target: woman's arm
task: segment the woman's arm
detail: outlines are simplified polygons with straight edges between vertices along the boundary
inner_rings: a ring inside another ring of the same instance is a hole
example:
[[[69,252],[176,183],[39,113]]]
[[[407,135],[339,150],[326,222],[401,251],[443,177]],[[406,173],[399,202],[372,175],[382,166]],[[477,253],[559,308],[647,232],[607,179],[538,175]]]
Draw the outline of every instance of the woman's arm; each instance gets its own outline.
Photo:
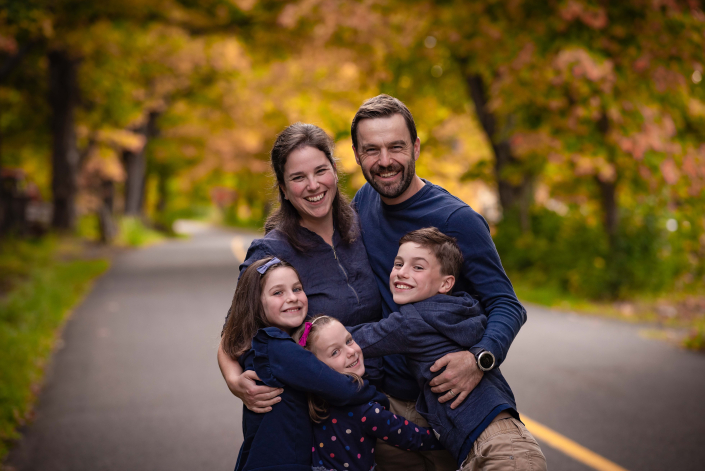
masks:
[[[219,368],[231,392],[243,401],[244,405],[250,410],[257,413],[263,413],[271,411],[273,405],[281,401],[280,395],[284,390],[280,388],[274,388],[266,386],[259,386],[254,382],[260,379],[254,371],[244,371],[239,363],[231,358],[222,350],[222,344],[219,344],[217,356]]]

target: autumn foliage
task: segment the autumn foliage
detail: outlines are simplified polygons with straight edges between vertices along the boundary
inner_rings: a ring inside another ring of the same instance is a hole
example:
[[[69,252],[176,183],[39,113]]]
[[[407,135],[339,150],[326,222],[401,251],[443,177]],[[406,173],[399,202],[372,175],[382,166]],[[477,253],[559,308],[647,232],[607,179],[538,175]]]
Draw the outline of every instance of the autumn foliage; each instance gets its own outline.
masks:
[[[405,101],[414,114],[423,146],[417,172],[468,202],[491,222],[504,266],[537,284],[551,283],[565,290],[597,298],[623,297],[639,291],[696,290],[705,284],[705,36],[703,4],[699,0],[551,1],[520,0],[498,1],[299,0],[293,2],[246,0],[45,1],[0,0],[0,166],[23,169],[47,200],[54,202],[54,226],[70,229],[81,214],[101,214],[107,225],[113,212],[149,217],[164,222],[214,205],[228,221],[259,223],[271,208],[272,196],[267,154],[277,132],[294,121],[318,123],[334,137],[346,188],[351,193],[365,183],[352,155],[349,124],[362,100],[384,91]]]

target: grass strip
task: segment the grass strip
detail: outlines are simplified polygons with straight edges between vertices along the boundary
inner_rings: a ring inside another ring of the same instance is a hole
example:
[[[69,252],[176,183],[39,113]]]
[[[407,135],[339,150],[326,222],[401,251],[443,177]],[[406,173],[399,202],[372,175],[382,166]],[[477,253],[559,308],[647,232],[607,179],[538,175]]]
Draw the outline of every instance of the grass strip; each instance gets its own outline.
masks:
[[[31,417],[32,409],[41,385],[45,366],[52,352],[58,333],[75,305],[80,301],[90,288],[93,280],[105,271],[109,265],[108,260],[61,260],[61,244],[56,238],[49,237],[36,241],[3,241],[0,247],[0,269],[3,273],[3,285],[6,290],[0,301],[0,462],[4,459],[13,440],[19,439],[18,427],[26,423]]]

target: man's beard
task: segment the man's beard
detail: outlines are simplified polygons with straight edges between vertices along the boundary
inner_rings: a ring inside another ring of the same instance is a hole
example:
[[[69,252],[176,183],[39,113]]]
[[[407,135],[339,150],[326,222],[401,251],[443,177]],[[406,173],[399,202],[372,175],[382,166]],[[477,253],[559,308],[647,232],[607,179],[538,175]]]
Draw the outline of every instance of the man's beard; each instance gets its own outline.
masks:
[[[393,199],[402,195],[409,187],[415,175],[415,163],[414,159],[410,159],[410,163],[406,167],[400,164],[387,167],[373,167],[369,174],[363,171],[363,174],[368,183],[382,196],[386,198]],[[373,175],[377,175],[381,173],[391,172],[401,171],[402,175],[399,183],[389,184],[384,184],[374,180]]]

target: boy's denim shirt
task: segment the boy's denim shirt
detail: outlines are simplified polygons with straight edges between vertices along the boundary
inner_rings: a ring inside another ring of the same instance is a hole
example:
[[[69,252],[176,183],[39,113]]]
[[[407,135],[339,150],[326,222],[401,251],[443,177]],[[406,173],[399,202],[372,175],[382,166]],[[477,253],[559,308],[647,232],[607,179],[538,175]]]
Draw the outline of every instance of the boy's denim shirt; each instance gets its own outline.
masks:
[[[411,372],[417,381],[422,392],[417,401],[417,409],[437,433],[442,444],[461,462],[465,458],[459,456],[466,440],[492,411],[501,406],[516,410],[515,400],[512,391],[498,368],[485,373],[477,386],[459,407],[454,410],[450,408],[452,401],[441,404],[438,400],[440,394],[432,392],[429,383],[439,373],[432,373],[430,369],[434,362],[448,353],[464,351],[477,344],[484,332],[487,318],[479,302],[468,294],[461,292],[453,295],[436,295],[423,301],[400,306],[400,312],[393,313],[387,318],[375,323],[366,324],[349,329],[366,356],[375,357],[393,354],[404,354]]]

